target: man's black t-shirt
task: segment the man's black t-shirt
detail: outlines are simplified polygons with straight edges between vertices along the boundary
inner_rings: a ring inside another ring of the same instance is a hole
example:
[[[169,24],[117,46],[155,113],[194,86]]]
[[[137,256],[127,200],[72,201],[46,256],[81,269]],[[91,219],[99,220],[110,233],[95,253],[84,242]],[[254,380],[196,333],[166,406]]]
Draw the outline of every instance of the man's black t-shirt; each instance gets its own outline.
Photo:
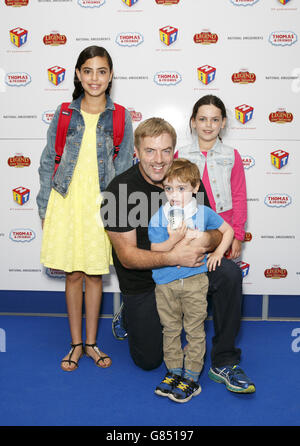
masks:
[[[151,218],[158,210],[160,206],[166,202],[166,198],[162,188],[148,183],[141,174],[138,163],[113,179],[104,193],[104,199],[101,211],[102,219],[106,230],[113,232],[126,232],[136,229],[137,247],[142,249],[150,250],[151,246],[148,236],[148,224]],[[154,289],[155,284],[152,278],[152,270],[137,270],[124,268],[113,249],[112,251],[114,264],[119,282],[120,289],[123,294],[137,294]],[[205,190],[201,182],[199,192],[204,192],[204,204],[209,206],[209,204]]]

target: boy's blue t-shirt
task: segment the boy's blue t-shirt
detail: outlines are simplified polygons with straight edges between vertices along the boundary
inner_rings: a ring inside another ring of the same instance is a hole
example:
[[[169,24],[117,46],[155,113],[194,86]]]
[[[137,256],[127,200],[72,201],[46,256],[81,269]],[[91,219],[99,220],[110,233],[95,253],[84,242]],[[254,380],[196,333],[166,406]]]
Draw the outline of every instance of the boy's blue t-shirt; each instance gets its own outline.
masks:
[[[206,259],[206,255],[204,259],[205,264],[199,267],[180,267],[174,266],[158,268],[152,270],[152,277],[156,284],[163,284],[198,274],[207,272]],[[192,217],[195,229],[202,231],[217,229],[223,224],[224,220],[209,207],[202,205],[198,205],[196,214]],[[167,230],[168,222],[163,210],[163,206],[162,205],[158,211],[152,217],[149,223],[148,232],[149,239],[151,243],[160,243],[165,241],[170,237]]]

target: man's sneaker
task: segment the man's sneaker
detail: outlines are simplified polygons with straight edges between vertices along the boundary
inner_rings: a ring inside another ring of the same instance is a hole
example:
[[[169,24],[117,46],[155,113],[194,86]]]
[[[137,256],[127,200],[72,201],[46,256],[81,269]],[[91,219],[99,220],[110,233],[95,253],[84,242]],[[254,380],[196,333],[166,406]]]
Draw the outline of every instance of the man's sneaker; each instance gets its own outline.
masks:
[[[157,395],[164,396],[169,396],[170,392],[175,388],[181,379],[181,376],[168,372],[167,373],[161,383],[156,387],[155,392]]]
[[[179,383],[177,385],[168,396],[172,400],[180,403],[184,403],[189,401],[192,397],[197,395],[201,392],[201,388],[200,385],[193,381],[186,378],[181,378]]]
[[[252,381],[239,366],[235,365],[233,366],[227,366],[219,368],[210,368],[209,373],[208,371],[209,378],[216,382],[220,383],[224,383],[229,391],[239,393],[252,393],[256,391],[255,386]]]
[[[124,307],[122,303],[118,312],[114,315],[112,323],[112,330],[114,337],[118,340],[125,340],[127,336],[127,332],[123,325],[123,311]]]

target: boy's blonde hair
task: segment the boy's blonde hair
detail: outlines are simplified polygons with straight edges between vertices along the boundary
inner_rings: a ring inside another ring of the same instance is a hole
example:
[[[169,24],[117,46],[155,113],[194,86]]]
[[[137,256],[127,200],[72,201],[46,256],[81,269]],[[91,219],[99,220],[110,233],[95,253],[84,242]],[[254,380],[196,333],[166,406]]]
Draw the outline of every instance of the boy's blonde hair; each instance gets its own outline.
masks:
[[[167,180],[178,179],[185,183],[190,182],[192,187],[195,188],[200,182],[200,173],[198,168],[196,164],[184,158],[179,158],[174,160],[171,166],[167,172],[165,177],[163,183]]]
[[[161,118],[154,117],[146,120],[140,123],[136,129],[134,133],[134,144],[137,149],[141,148],[140,147],[141,139],[147,137],[156,137],[166,133],[170,135],[172,139],[172,147],[174,151],[176,145],[177,137],[176,132],[172,125],[165,120]]]

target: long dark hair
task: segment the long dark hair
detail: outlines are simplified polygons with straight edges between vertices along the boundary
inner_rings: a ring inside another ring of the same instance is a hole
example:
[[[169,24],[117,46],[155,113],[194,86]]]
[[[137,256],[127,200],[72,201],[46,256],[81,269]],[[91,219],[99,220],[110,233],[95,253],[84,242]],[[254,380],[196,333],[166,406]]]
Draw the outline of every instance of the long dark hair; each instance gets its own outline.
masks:
[[[76,69],[80,70],[82,65],[89,59],[96,57],[102,57],[106,59],[109,66],[111,73],[113,68],[113,63],[111,58],[109,54],[105,48],[97,46],[91,46],[86,48],[81,52],[79,56],[75,67],[74,80],[74,84],[75,88],[73,92],[73,100],[77,99],[84,91],[76,73]],[[105,93],[109,95],[112,85],[112,81],[110,81],[107,88]]]
[[[189,124],[191,133],[192,133],[192,128],[191,123],[196,117],[199,108],[203,105],[213,105],[218,108],[219,108],[221,112],[222,118],[223,119],[227,117],[226,109],[224,104],[220,98],[216,96],[212,95],[206,95],[199,99],[194,105],[191,117],[190,118]]]

